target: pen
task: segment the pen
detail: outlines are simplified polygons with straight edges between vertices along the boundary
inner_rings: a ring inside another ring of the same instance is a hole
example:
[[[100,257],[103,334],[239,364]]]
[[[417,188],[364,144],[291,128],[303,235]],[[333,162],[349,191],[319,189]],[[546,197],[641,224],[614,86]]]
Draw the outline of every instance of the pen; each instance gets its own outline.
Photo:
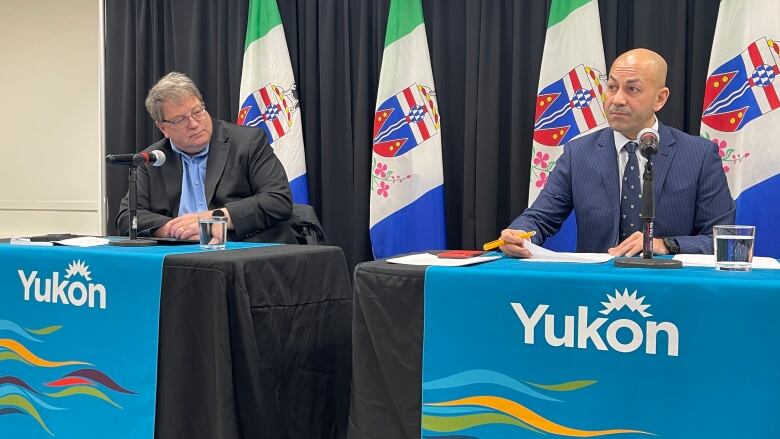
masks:
[[[507,243],[502,239],[498,239],[487,243],[483,244],[483,250],[487,251],[495,249]],[[535,235],[537,233],[534,231],[526,232],[515,234],[516,238],[527,239]]]

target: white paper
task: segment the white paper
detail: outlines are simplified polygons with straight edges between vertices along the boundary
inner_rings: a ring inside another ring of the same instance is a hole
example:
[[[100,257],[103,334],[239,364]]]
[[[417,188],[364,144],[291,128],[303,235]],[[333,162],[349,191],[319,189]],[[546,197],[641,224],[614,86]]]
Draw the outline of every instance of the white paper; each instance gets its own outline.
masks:
[[[682,262],[684,266],[715,267],[716,260],[714,255],[692,254],[679,254],[674,256],[674,259]],[[757,269],[780,269],[780,263],[775,259],[767,257],[753,257],[752,262],[752,268]]]
[[[90,247],[103,245],[107,245],[110,241],[108,239],[96,237],[78,237],[76,238],[72,238],[56,241],[55,242],[59,244],[67,246],[80,247]]]
[[[556,252],[534,244],[526,239],[525,246],[531,253],[531,258],[519,259],[523,261],[546,262],[564,262],[587,263],[601,263],[606,262],[614,258],[613,256],[605,253],[578,253]]]
[[[32,241],[28,238],[15,237],[10,239],[10,245],[15,245],[38,246],[53,246],[53,242],[41,241]]]
[[[501,258],[501,255],[494,253],[483,256],[477,256],[469,258],[460,259],[438,258],[435,254],[421,253],[388,259],[387,262],[399,264],[416,265],[445,266],[450,266],[450,267],[471,265],[498,259]]]

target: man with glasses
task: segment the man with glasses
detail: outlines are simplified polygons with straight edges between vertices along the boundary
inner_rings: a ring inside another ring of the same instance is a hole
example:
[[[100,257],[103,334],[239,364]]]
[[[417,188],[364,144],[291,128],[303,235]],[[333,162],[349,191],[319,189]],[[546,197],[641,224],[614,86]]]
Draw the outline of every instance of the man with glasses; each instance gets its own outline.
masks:
[[[244,127],[211,118],[203,102],[202,95],[191,79],[182,73],[172,72],[162,78],[151,88],[145,102],[146,109],[165,138],[148,147],[145,151],[162,150],[168,159],[162,167],[139,166],[137,179],[138,221],[139,235],[151,235],[156,237],[197,240],[199,236],[198,218],[211,215],[214,210],[221,210],[228,219],[228,239],[270,242],[296,242],[291,229],[287,224],[292,212],[291,191],[282,165],[275,155],[264,132],[259,129]],[[120,234],[128,235],[128,195],[122,200],[115,224]]]

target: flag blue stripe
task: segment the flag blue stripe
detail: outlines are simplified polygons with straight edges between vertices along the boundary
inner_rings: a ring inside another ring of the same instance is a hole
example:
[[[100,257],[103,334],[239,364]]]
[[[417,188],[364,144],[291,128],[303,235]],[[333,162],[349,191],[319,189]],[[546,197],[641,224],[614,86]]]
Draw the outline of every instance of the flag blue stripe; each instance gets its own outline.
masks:
[[[413,202],[392,214],[372,227],[370,233],[375,258],[384,258],[403,253],[425,250],[446,249],[444,210],[444,199],[443,184],[426,193]]]
[[[291,188],[293,201],[294,203],[303,204],[309,204],[308,189],[307,174],[305,173],[300,176],[294,179],[289,182]]]
[[[577,233],[576,220],[574,210],[572,212],[562,225],[559,231],[545,240],[543,247],[558,252],[576,252]]]
[[[736,220],[738,224],[751,225],[756,225],[756,237],[754,251],[754,256],[768,256],[776,258],[780,258],[780,209],[780,204],[773,200],[777,200],[780,189],[780,173],[742,192],[736,201]]]

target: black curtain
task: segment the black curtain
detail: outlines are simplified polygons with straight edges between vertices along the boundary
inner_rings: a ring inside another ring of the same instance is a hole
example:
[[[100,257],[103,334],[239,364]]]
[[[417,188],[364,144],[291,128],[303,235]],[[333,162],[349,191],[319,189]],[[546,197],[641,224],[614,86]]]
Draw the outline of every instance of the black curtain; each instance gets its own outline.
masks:
[[[550,1],[484,0],[422,0],[442,125],[448,248],[474,248],[491,239],[526,207],[534,105]],[[372,124],[389,0],[278,0],[296,79],[302,111],[310,198],[332,243],[343,248],[350,264],[372,259],[368,231]],[[236,121],[248,0],[106,0],[106,121],[108,154],[139,151],[161,137],[143,108],[143,101],[151,84],[172,69],[189,74],[201,89],[210,112],[215,118]],[[669,63],[670,100],[659,116],[663,122],[693,134],[698,133],[702,99],[719,0],[600,0],[599,5],[607,66],[619,54],[636,46],[658,51]],[[125,169],[108,169],[109,233],[114,233],[113,219],[128,183]]]

